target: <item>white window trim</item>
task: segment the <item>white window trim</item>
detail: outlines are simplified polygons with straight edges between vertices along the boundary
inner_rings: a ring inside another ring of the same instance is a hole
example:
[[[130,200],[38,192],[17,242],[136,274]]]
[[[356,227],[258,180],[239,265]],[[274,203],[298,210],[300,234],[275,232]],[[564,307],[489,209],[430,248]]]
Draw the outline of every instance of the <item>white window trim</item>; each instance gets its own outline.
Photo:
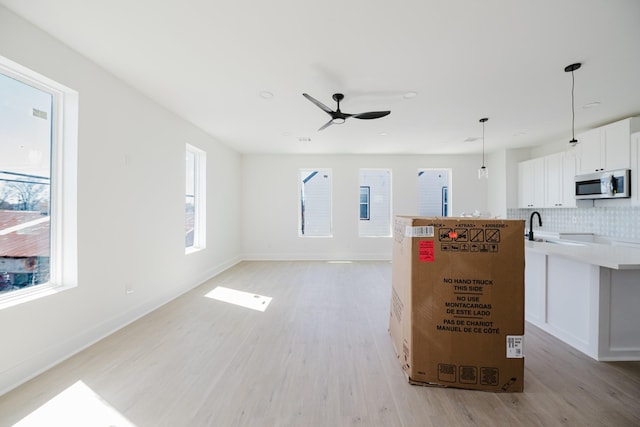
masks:
[[[364,235],[360,234],[360,229],[358,232],[358,237],[366,239],[387,239],[392,237],[393,216],[393,182],[392,169],[388,168],[359,168],[359,176],[362,171],[381,171],[389,173],[389,219],[390,217],[388,233],[384,235]],[[371,217],[371,196],[369,196],[369,217]],[[360,187],[361,185],[360,181],[359,183]]]
[[[77,92],[0,55],[0,73],[16,79],[53,95],[52,124],[51,182],[50,205],[51,218],[50,263],[50,280],[46,283],[10,292],[5,295],[0,295],[0,309],[9,307],[76,287],[78,282],[77,217],[77,156],[78,134],[78,108],[79,96]]]
[[[452,198],[453,190],[453,169],[444,167],[440,168],[434,167],[429,168],[418,168],[418,177],[422,171],[423,172],[438,170],[446,170],[448,174],[447,187],[448,194],[448,198],[447,209],[449,214],[447,217],[453,217],[453,202]],[[420,206],[420,202],[419,183],[418,186],[418,191],[416,199],[417,206],[417,210],[419,213]]]
[[[298,225],[297,229],[298,237],[308,239],[322,239],[333,238],[333,172],[331,168],[300,168],[298,171]],[[302,201],[301,199],[304,187],[304,184],[301,179],[301,171],[304,171],[312,170],[318,173],[327,172],[331,178],[331,182],[329,204],[329,234],[323,235],[310,235],[302,233]]]
[[[195,169],[194,174],[194,240],[193,245],[185,248],[185,254],[191,254],[202,250],[206,248],[206,208],[207,204],[206,199],[206,152],[198,148],[187,143],[185,146],[185,150],[194,154]]]
[[[371,207],[371,203],[370,196],[371,190],[369,185],[364,186],[360,185],[360,193],[359,208],[360,206],[359,213],[359,220],[362,221],[370,221],[371,213],[370,215]],[[362,210],[361,210],[363,205],[366,205],[367,209],[367,214],[366,218],[362,218]],[[366,189],[367,200],[363,203],[361,199],[362,195],[362,189]]]

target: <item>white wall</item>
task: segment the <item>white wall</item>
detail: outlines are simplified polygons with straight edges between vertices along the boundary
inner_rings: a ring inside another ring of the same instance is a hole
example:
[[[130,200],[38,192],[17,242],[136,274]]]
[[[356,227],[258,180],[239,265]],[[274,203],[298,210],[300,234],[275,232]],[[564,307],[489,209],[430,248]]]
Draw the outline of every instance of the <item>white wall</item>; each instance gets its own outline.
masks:
[[[478,156],[374,155],[272,155],[244,154],[243,158],[242,217],[244,257],[248,259],[391,259],[391,237],[358,237],[359,199],[359,168],[386,168],[392,171],[392,214],[417,215],[417,173],[420,168],[452,168],[451,208],[453,215],[487,209],[487,182],[477,180]],[[297,229],[298,223],[298,172],[300,168],[331,168],[333,175],[333,237],[299,237]]]
[[[241,159],[240,155],[151,101],[76,53],[0,6],[0,54],[79,92],[78,246],[79,254],[78,287],[52,296],[0,310],[0,394],[64,358],[200,283],[238,261],[240,256],[240,205]],[[185,142],[207,151],[207,220],[207,250],[186,256],[184,252],[184,186]],[[125,283],[132,283],[134,294],[125,295]]]
[[[508,184],[507,171],[508,167],[506,158],[507,154],[506,150],[500,150],[500,151],[492,153],[487,156],[487,167],[489,171],[489,175],[488,208],[492,215],[498,217],[503,218],[507,218],[507,190]]]
[[[502,150],[489,154],[487,164],[489,171],[488,209],[492,216],[503,218],[507,218],[507,209],[518,207],[518,162],[531,158],[531,151],[528,147],[520,149],[512,149]]]

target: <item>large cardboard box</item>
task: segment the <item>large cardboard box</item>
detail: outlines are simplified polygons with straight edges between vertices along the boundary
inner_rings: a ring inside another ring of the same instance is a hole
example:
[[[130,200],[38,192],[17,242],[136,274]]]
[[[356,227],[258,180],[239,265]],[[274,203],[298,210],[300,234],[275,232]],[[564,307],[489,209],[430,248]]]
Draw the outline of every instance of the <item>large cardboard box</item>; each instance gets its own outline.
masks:
[[[394,235],[392,267],[392,293],[390,315],[390,333],[401,365],[411,383],[503,392],[523,391],[524,359],[524,220],[510,220],[396,216],[394,222]]]

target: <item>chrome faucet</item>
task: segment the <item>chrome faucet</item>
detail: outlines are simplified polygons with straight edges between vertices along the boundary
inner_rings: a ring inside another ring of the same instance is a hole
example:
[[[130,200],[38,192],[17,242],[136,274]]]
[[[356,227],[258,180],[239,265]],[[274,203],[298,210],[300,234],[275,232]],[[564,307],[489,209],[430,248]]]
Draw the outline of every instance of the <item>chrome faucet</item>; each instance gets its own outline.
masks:
[[[537,215],[539,224],[539,226],[542,226],[542,222],[540,213],[537,211],[535,211],[531,213],[529,225],[528,240],[533,242],[534,238],[533,227],[533,219],[534,215]]]

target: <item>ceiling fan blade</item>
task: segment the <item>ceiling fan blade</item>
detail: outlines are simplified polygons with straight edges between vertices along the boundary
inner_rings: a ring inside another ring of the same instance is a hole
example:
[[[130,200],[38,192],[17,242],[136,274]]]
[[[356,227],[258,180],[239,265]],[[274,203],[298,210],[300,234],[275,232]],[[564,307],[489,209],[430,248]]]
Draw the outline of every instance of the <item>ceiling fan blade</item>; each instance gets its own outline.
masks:
[[[309,100],[328,114],[332,115],[335,112],[328,107],[319,101],[312,97],[306,93],[303,93],[303,96]]]
[[[378,111],[376,112],[367,112],[358,114],[354,114],[352,117],[360,119],[375,119],[380,118],[386,116],[390,114],[390,111]]]
[[[320,131],[324,129],[333,124],[333,119],[330,120],[317,130]]]

